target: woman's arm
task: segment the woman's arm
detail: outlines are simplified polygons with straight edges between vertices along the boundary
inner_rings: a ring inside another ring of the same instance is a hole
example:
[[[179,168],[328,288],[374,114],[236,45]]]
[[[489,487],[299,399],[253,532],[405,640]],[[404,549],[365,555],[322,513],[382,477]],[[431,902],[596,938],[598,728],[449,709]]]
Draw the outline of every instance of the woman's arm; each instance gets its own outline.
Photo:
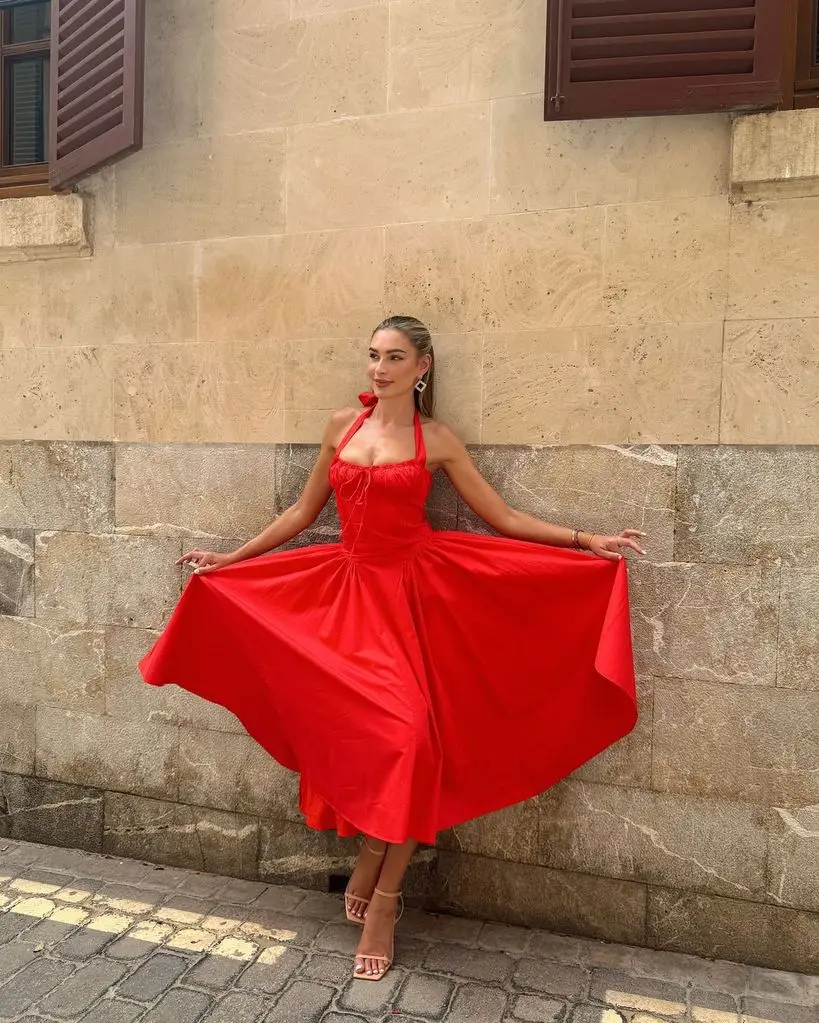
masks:
[[[285,543],[299,534],[314,522],[330,497],[329,467],[341,434],[349,426],[354,410],[344,409],[333,413],[325,429],[319,455],[303,490],[296,502],[288,508],[258,535],[229,554],[217,554],[195,549],[183,555],[175,564],[192,563],[197,574],[205,574],[224,566],[261,555]]]
[[[564,547],[574,546],[574,529],[548,523],[510,507],[481,475],[463,444],[447,426],[437,423],[432,427],[429,448],[430,461],[440,465],[465,503],[489,525],[507,537]],[[620,535],[596,534],[577,530],[577,545],[601,557],[617,561],[621,556],[620,547],[630,547],[641,555],[646,553],[633,537],[647,535],[637,529],[626,529]]]

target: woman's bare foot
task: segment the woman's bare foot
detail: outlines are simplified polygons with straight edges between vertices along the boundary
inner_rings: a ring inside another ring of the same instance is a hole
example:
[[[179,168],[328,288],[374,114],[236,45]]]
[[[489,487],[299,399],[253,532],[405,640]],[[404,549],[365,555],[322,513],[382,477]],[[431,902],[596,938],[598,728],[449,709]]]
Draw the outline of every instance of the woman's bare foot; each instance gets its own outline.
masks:
[[[365,837],[362,841],[356,863],[345,893],[345,903],[348,916],[363,922],[367,914],[367,908],[380,874],[387,846],[385,842]]]
[[[355,966],[355,974],[359,976],[376,977],[383,975],[392,963],[394,952],[394,931],[396,923],[396,906],[399,893],[387,895],[375,889],[365,919],[363,934],[356,951]]]

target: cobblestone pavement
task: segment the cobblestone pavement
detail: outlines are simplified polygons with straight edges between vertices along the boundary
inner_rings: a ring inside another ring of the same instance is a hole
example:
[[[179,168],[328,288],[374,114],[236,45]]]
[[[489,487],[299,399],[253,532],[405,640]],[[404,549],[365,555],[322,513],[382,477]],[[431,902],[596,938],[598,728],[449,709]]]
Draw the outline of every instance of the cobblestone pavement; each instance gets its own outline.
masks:
[[[473,1023],[663,1023],[671,1020],[692,1023],[818,1023],[819,978],[470,920],[408,911],[400,924],[396,946],[397,965],[381,983],[353,981],[350,976],[358,929],[344,921],[341,897],[0,838],[0,1023],[50,1020],[89,1023],[359,1023],[373,1021]]]

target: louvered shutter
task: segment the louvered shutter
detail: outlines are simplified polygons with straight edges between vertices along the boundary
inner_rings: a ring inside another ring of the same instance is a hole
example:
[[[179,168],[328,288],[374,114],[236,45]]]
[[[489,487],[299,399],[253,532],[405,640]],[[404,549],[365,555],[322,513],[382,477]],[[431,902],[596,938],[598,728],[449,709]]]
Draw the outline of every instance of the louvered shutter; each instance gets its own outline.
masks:
[[[548,50],[546,119],[565,119],[737,109],[765,109],[792,105],[797,0],[548,0]]]
[[[51,73],[51,102],[49,144],[49,180],[52,188],[61,188],[105,164],[140,148],[142,144],[144,58],[144,0],[52,0]]]

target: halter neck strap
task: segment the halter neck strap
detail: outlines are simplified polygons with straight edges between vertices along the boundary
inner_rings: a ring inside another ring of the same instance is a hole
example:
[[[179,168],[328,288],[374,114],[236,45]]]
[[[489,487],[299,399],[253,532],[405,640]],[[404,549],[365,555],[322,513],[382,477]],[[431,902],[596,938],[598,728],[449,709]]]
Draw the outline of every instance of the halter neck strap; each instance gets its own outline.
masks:
[[[335,457],[338,457],[340,453],[365,420],[371,415],[378,402],[377,396],[371,392],[363,392],[358,396],[359,400],[365,407],[349,428],[336,448]],[[416,461],[426,466],[426,450],[419,410],[415,407],[414,414],[415,457],[406,461]],[[381,463],[387,466],[391,463]]]

